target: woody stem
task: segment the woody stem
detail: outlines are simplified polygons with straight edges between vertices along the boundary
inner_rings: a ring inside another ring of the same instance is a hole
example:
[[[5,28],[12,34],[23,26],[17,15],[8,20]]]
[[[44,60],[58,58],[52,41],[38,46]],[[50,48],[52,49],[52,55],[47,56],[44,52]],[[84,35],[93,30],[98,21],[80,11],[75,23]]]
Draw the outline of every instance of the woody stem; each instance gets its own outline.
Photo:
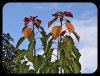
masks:
[[[34,22],[33,25],[33,30],[34,38],[33,36],[34,39],[32,40],[35,40],[34,28],[36,28],[34,26]],[[34,45],[34,56],[36,56],[36,52],[35,47]]]
[[[61,52],[61,34],[60,36],[60,41],[59,45],[60,43],[59,48],[59,52]],[[62,68],[61,66],[60,72],[62,73]],[[61,28],[63,25],[61,20],[61,22]]]

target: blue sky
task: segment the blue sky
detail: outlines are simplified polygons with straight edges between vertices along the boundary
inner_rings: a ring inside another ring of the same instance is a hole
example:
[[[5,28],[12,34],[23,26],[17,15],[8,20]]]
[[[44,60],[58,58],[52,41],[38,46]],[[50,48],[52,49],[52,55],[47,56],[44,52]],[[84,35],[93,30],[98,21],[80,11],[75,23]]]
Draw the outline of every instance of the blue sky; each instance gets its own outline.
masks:
[[[74,26],[76,32],[78,32],[81,38],[79,44],[76,40],[75,37],[71,34],[74,39],[75,39],[76,45],[79,48],[80,52],[82,55],[80,59],[80,63],[82,64],[82,73],[91,73],[95,71],[97,67],[97,8],[95,4],[91,3],[66,3],[68,2],[60,3],[45,3],[41,2],[43,3],[8,3],[4,5],[3,10],[3,33],[10,33],[14,40],[13,44],[16,45],[17,42],[19,38],[23,36],[23,34],[21,32],[24,25],[23,19],[26,17],[33,16],[38,16],[38,18],[42,20],[41,27],[42,25],[45,29],[47,33],[51,31],[52,27],[55,25],[57,25],[57,22],[56,22],[48,29],[47,25],[48,23],[53,17],[54,16],[50,15],[58,11],[68,11],[73,13],[74,17],[75,18],[69,18],[67,17],[72,23]],[[28,41],[29,40],[25,40],[19,48],[22,49],[27,49]],[[37,45],[39,45],[41,46],[39,42],[40,42],[39,39]],[[36,38],[41,35],[37,34]],[[38,31],[37,29],[34,30]],[[35,47],[38,48],[38,46]],[[95,60],[92,60],[93,59]]]

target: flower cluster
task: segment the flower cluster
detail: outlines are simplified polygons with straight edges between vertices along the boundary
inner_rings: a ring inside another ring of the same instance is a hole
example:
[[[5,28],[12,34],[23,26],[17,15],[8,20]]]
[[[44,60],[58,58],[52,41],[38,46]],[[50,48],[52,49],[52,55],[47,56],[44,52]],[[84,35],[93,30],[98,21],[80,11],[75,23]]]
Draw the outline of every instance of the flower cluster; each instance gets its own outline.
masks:
[[[56,18],[60,16],[62,16],[73,17],[72,13],[70,12],[65,12],[67,11],[63,12],[58,12],[51,15],[55,17],[56,17]]]
[[[35,17],[29,16],[31,17],[25,17],[24,20],[24,24],[25,26],[22,30],[24,37],[28,37],[32,31],[32,30],[33,29],[28,27],[28,23],[31,22],[32,22],[34,27],[34,25],[38,28],[39,28],[41,23],[41,20],[35,18],[39,17],[37,16],[33,16]]]
[[[64,15],[65,16],[69,17],[73,17],[72,13],[70,12],[65,12],[67,11],[63,12],[58,12],[51,15],[54,16],[56,18],[60,17],[60,22],[64,21],[63,20]]]
[[[41,21],[42,20],[36,19],[38,16],[33,16],[35,17],[30,16],[29,18],[27,17],[24,18],[24,25],[27,26],[30,21],[32,21],[34,25],[38,28],[40,27]]]

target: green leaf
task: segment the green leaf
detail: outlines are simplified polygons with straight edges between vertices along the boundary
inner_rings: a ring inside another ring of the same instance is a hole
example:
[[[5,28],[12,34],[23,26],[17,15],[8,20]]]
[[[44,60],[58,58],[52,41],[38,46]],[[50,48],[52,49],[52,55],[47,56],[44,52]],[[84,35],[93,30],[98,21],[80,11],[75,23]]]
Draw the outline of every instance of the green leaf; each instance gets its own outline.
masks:
[[[59,72],[59,67],[57,63],[58,62],[54,62],[52,70],[52,73],[56,73],[55,74]]]
[[[64,50],[61,50],[60,53],[60,58],[59,63],[61,66],[63,70],[64,68],[64,73],[68,73],[66,74],[71,73],[72,73],[71,66],[72,68],[71,62],[69,58],[68,59],[66,55],[65,57],[65,53]]]
[[[79,50],[74,46],[72,49],[73,54],[75,55],[77,60],[79,61],[79,59],[81,55],[79,52]]]
[[[51,57],[52,53],[54,49],[53,47],[51,50],[50,48],[47,54],[48,57]]]
[[[20,68],[19,69],[19,73],[25,74],[23,73],[28,73],[29,66],[27,65],[26,65],[28,61],[26,61],[22,63]]]
[[[40,38],[42,43],[43,48],[45,51],[46,45],[46,38]]]
[[[16,64],[18,64],[18,62],[19,62],[21,58],[23,58],[26,52],[26,50],[23,50],[19,51],[17,56],[16,57]]]
[[[64,74],[72,74],[71,68],[69,66],[65,66],[64,69]]]
[[[44,56],[38,55],[37,56],[33,56],[33,64],[36,72],[37,72],[43,63],[44,58],[42,57]]]
[[[72,61],[73,61],[74,71],[74,73],[80,73],[81,69],[81,66],[79,62],[75,57]]]
[[[41,32],[40,32],[43,38],[44,37],[46,36],[46,33],[43,27],[41,26],[40,25]]]
[[[72,38],[70,37],[72,36],[67,36],[65,37],[67,41],[65,42],[63,42],[59,45],[61,45],[61,49],[64,49],[65,55],[66,57],[70,58],[71,50],[74,45],[74,42]]]
[[[46,34],[46,42],[48,40],[51,35],[51,31],[47,36]]]
[[[65,58],[65,53],[63,49],[60,51],[60,55],[59,64],[62,65],[63,65]]]
[[[44,51],[44,53],[48,52],[48,51],[51,47],[53,43],[52,39],[53,41],[53,38],[49,40]]]
[[[46,55],[43,61],[41,62],[43,62],[41,66],[40,71],[43,73],[48,73],[47,70],[49,66],[50,68],[51,63],[49,59],[51,58]]]
[[[74,47],[74,42],[71,36],[68,36],[66,37],[67,41],[66,43],[67,47],[72,48],[73,45]]]
[[[26,58],[30,61],[32,62],[33,60],[33,55],[34,43],[35,42],[31,41],[28,47],[27,53],[26,54]]]
[[[30,33],[28,37],[29,42],[33,41],[34,39],[34,33],[32,29],[31,35]]]
[[[31,62],[33,61],[33,53],[31,51],[27,50],[26,54],[26,58]]]
[[[34,46],[35,48],[35,41],[36,40],[32,41],[29,43],[28,50],[30,50],[32,53]]]
[[[25,37],[21,37],[18,41],[16,47],[17,49],[19,47],[21,43],[25,40]]]
[[[35,74],[35,71],[33,70],[29,70],[28,73],[31,74]]]
[[[74,31],[73,33],[78,41],[79,43],[80,37],[80,36]]]
[[[43,50],[45,50],[47,43],[48,40],[51,35],[51,33],[47,34],[49,35],[44,35],[43,38],[40,38],[41,42],[42,42]]]

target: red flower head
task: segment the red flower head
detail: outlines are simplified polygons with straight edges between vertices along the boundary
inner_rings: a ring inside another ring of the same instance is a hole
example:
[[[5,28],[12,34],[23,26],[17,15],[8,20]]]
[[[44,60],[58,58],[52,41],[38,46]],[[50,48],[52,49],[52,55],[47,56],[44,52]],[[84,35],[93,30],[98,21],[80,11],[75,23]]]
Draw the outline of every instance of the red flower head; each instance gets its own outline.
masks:
[[[25,17],[24,20],[24,24],[27,25],[30,21],[31,20],[27,17]]]
[[[34,20],[33,19],[32,15],[31,17],[30,15],[30,21]]]
[[[64,15],[69,17],[73,17],[72,13],[70,12],[64,12]]]
[[[31,21],[35,21],[35,19],[39,16],[33,16],[35,17],[30,16],[30,18],[26,17],[24,19],[24,25],[26,25]]]
[[[35,17],[30,16],[30,20],[32,21],[33,19],[33,21],[39,16],[33,16]]]
[[[64,13],[62,12],[57,12],[59,16]]]
[[[54,13],[56,14],[53,14],[51,15],[57,18],[59,16],[58,13]]]
[[[57,18],[59,15],[60,17],[63,12],[58,12],[54,14],[51,15]]]
[[[41,20],[37,19],[35,23],[36,27],[39,28],[41,23]]]

